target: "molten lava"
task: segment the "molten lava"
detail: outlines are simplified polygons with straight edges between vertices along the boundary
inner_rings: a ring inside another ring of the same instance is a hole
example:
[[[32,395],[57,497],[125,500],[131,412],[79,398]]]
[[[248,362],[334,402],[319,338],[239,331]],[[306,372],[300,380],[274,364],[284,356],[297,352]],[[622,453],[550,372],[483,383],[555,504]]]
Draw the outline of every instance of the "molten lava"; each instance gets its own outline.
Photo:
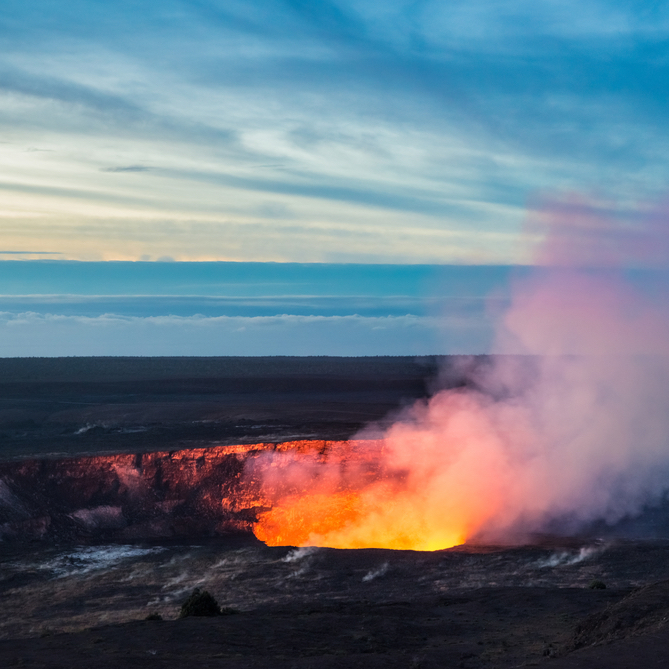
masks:
[[[430,488],[430,478],[417,478],[415,468],[398,466],[396,454],[391,454],[392,442],[383,441],[325,442],[313,442],[321,448],[300,448],[260,454],[249,468],[265,502],[254,528],[255,535],[269,545],[324,546],[336,548],[381,548],[427,550],[437,550],[464,543],[481,504],[470,501],[464,512],[436,496]]]
[[[403,499],[393,500],[391,495],[382,493],[378,488],[373,491],[325,494],[308,492],[282,499],[275,507],[260,514],[254,532],[257,537],[269,545],[323,546],[335,548],[386,548],[402,550],[437,550],[463,544],[466,539],[466,530],[455,521],[451,527],[431,528],[409,508],[403,507]]]
[[[359,493],[353,492],[324,493],[307,492],[283,498],[275,507],[260,514],[259,521],[254,529],[255,536],[269,545],[291,545],[304,546],[310,544],[313,537],[327,535],[333,532],[340,531],[349,524],[356,522],[361,514]]]

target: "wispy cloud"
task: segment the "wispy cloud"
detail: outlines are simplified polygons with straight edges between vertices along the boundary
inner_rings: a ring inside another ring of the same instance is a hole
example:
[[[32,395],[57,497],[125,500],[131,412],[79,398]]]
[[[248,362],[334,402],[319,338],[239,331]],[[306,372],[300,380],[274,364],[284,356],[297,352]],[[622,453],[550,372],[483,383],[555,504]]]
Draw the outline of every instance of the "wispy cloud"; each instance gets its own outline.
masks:
[[[101,171],[106,172],[118,173],[129,172],[145,172],[151,169],[150,167],[143,165],[130,165],[126,166],[119,166],[113,167],[101,168]]]
[[[69,251],[76,257],[138,258],[151,252],[145,231],[164,228],[165,247],[159,254],[182,258],[185,236],[189,239],[187,257],[323,260],[328,253],[363,260],[398,259],[393,248],[414,247],[406,259],[479,262],[489,251],[480,244],[480,230],[508,237],[509,243],[498,246],[497,261],[520,261],[513,243],[524,220],[524,207],[536,191],[577,188],[613,194],[631,205],[663,192],[669,179],[666,79],[669,14],[666,8],[626,5],[606,0],[588,3],[478,0],[474,2],[347,0],[273,2],[201,0],[169,0],[156,4],[100,4],[90,0],[42,5],[38,13],[9,0],[0,19],[0,132],[11,139],[0,158],[0,173],[16,204],[64,227],[57,250],[65,253],[66,239],[86,236],[88,246]],[[286,248],[248,231],[274,225],[278,206],[303,228]],[[40,234],[38,217],[2,244],[28,248]],[[375,238],[376,246],[343,234],[323,236],[322,231],[344,225]],[[138,231],[128,243],[110,233],[109,219]],[[192,224],[205,221],[218,226],[219,234]],[[433,234],[430,244],[418,245],[415,240]],[[462,236],[457,246],[446,232]],[[35,144],[48,151],[27,152]],[[259,207],[258,196],[272,200]]]
[[[268,317],[186,317],[168,316],[146,317],[123,317],[111,314],[94,317],[70,316],[50,314],[0,312],[0,357],[108,355],[243,355],[423,355],[447,353],[478,353],[487,350],[491,333],[481,327],[480,319],[403,316],[396,317],[326,316],[283,315]]]
[[[62,252],[48,251],[26,250],[25,251],[11,250],[0,250],[0,255],[16,255],[20,256],[29,255],[33,256],[36,255],[42,255],[55,256],[62,255]]]

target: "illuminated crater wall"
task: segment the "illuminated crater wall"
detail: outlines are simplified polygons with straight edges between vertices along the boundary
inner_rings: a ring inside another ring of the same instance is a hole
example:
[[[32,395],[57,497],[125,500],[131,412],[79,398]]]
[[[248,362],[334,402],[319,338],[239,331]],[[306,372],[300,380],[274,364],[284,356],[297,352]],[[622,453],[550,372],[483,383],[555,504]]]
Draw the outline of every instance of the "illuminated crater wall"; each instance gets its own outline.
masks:
[[[129,455],[86,456],[61,459],[39,459],[0,463],[0,537],[3,541],[46,540],[101,540],[124,541],[147,539],[187,539],[238,533],[253,533],[259,517],[270,510],[272,502],[260,481],[262,477],[245,474],[245,470],[260,473],[263,468],[246,467],[263,454],[272,456],[289,452],[308,457],[320,457],[327,451],[349,449],[354,442],[298,441],[277,444],[265,443]]]
[[[514,510],[526,514],[546,498],[537,494],[514,500],[513,491],[523,491],[522,481],[542,480],[535,473],[544,460],[536,458],[521,467],[510,465],[501,446],[496,447],[479,415],[458,410],[443,435],[432,420],[427,434],[417,433],[414,425],[398,424],[380,440],[323,441],[316,440],[224,446],[129,455],[84,456],[60,459],[36,459],[0,463],[0,541],[6,545],[25,541],[64,542],[200,540],[233,534],[254,535],[269,545],[438,550],[468,542],[480,543],[480,528]],[[669,502],[665,501],[608,523],[600,508],[582,507],[592,520],[578,524],[579,533],[622,532],[621,536],[669,537]],[[512,534],[500,535],[503,543],[525,542],[530,535]],[[609,490],[601,503],[607,503],[615,491]],[[438,415],[448,414],[440,404]],[[626,500],[622,510],[633,508]],[[451,433],[457,428],[459,441]],[[456,399],[468,396],[457,392]]]

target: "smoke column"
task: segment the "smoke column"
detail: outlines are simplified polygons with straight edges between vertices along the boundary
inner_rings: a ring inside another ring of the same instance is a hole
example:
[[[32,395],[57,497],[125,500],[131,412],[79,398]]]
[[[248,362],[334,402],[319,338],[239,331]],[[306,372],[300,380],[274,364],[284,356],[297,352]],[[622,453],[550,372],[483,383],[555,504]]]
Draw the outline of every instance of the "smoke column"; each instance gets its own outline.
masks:
[[[344,547],[366,546],[433,550],[465,542],[517,542],[539,531],[577,532],[598,520],[609,524],[639,514],[646,506],[660,503],[669,488],[669,314],[668,275],[669,241],[663,208],[648,209],[644,216],[623,214],[598,203],[573,197],[541,206],[527,224],[528,239],[539,239],[534,267],[518,271],[509,308],[499,317],[494,355],[469,367],[467,388],[442,390],[404,413],[368,450],[353,457],[292,458],[289,462],[258,462],[274,508],[260,519],[258,535],[269,542]]]

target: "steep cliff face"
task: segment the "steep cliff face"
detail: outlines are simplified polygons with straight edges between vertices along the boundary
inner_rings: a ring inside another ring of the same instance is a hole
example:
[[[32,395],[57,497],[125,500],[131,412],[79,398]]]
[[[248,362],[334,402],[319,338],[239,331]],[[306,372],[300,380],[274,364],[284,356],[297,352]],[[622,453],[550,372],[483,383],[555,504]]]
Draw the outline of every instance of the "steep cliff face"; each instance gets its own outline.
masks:
[[[25,461],[0,463],[0,537],[3,541],[22,540],[119,540],[196,538],[236,532],[251,533],[259,511],[267,509],[268,501],[258,481],[244,474],[246,463],[262,454],[287,451],[320,453],[337,442],[301,441],[205,448],[132,455],[93,456],[62,459],[33,459]]]

